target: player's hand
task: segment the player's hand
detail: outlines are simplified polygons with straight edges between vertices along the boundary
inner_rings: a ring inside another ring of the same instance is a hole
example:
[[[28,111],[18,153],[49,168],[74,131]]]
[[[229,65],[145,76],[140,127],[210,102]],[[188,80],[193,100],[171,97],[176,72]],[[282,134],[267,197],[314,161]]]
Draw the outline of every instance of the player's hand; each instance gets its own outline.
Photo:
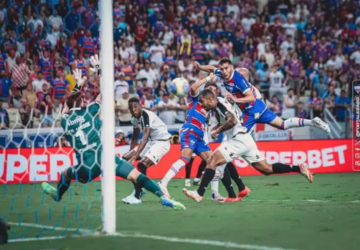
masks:
[[[87,79],[87,77],[82,77],[82,71],[80,69],[76,68],[77,69],[73,70],[73,75],[76,81],[76,85],[79,90]]]
[[[236,102],[236,99],[231,93],[227,92],[225,94],[225,98],[230,101],[235,102]]]
[[[90,63],[91,65],[90,70],[93,74],[98,75],[99,69],[100,71],[100,62],[99,58],[97,54],[94,54],[96,55],[90,57]]]
[[[209,75],[209,77],[212,79],[210,80],[214,80],[216,76],[214,73],[215,72],[211,72]]]
[[[211,138],[215,140],[218,138],[219,134],[218,130],[216,129],[214,130],[212,130],[211,133]]]
[[[193,62],[193,66],[195,69],[199,69],[200,67],[200,66],[199,62],[195,61]]]

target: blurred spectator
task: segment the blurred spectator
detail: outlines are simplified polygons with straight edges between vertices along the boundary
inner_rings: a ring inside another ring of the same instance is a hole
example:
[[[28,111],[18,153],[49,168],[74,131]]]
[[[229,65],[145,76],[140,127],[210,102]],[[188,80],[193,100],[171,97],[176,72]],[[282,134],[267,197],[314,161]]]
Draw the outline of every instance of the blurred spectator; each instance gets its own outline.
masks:
[[[291,35],[287,35],[286,38],[286,40],[281,43],[280,47],[286,57],[287,54],[289,49],[295,49],[295,46]]]
[[[136,77],[136,78],[138,81],[141,80],[143,84],[144,79],[146,79],[146,81],[147,87],[148,87],[152,88],[156,79],[156,77],[155,72],[152,71],[150,67],[150,63],[151,62],[147,61],[145,63],[145,68],[140,70]]]
[[[51,127],[53,124],[53,111],[55,107],[53,101],[52,96],[49,94],[45,94],[43,99],[41,100],[40,105],[41,122],[41,126],[44,127]]]
[[[28,66],[23,62],[21,58],[17,57],[16,60],[15,64],[11,67],[12,77],[13,87],[21,91],[26,88],[30,72]]]
[[[143,78],[141,81],[141,87],[138,87],[137,90],[137,94],[141,100],[142,96],[143,98],[144,92],[146,90],[151,93],[152,93],[152,88],[148,87],[147,80],[147,78]]]
[[[56,29],[60,29],[61,26],[63,26],[63,20],[61,16],[59,15],[58,14],[56,9],[54,9],[52,14],[53,15],[49,17],[49,20],[48,18],[51,27]]]
[[[300,93],[300,75],[302,68],[302,64],[300,60],[298,60],[298,55],[295,51],[292,55],[292,57],[286,68],[286,70],[288,77],[288,81],[287,81],[289,88],[291,88],[295,90],[295,95],[299,95]]]
[[[269,90],[269,94],[271,97],[278,93],[282,94],[280,95],[282,96],[286,94],[287,87],[284,86],[284,77],[280,70],[279,72],[278,69],[276,65],[271,66],[271,70],[269,76],[269,83],[270,87]]]
[[[52,91],[55,106],[58,106],[63,100],[67,95],[69,92],[69,84],[67,80],[63,77],[63,73],[61,69],[58,69],[56,73],[56,78],[51,81]]]
[[[308,119],[308,115],[305,109],[304,108],[304,103],[302,102],[298,102],[297,109],[297,117],[306,119],[307,117]]]
[[[10,108],[14,108],[19,109],[21,106],[23,102],[23,99],[20,90],[13,88],[10,95],[8,106]]]
[[[331,86],[328,86],[328,90],[324,93],[322,97],[323,99],[327,97],[330,97],[331,95],[335,95],[336,98],[337,96],[335,92],[335,89],[333,85],[329,85]]]
[[[129,143],[127,139],[124,134],[123,130],[119,129],[117,129],[116,132],[115,142],[115,146],[119,146],[128,145]]]
[[[186,103],[185,98],[179,98],[178,103],[178,108],[179,110],[175,113],[177,113],[175,121],[175,123],[183,124],[185,120],[186,116],[186,111],[188,108]]]
[[[24,104],[19,110],[20,115],[22,124],[25,127],[29,128],[33,128],[33,121],[31,116],[32,114],[31,109],[32,111],[32,107],[28,104]]]
[[[170,92],[169,91],[166,83],[165,80],[161,80],[159,85],[158,86],[155,90],[155,93],[158,97],[159,95],[159,91],[161,91],[166,94],[170,94]]]
[[[27,86],[27,87],[24,91],[23,89],[22,96],[23,98],[25,103],[30,106],[31,109],[35,109],[36,107],[37,101],[37,97],[36,92],[35,92],[32,84],[30,82]]]
[[[43,73],[40,71],[38,71],[37,74],[37,79],[33,80],[32,83],[35,92],[42,91],[42,87],[44,84],[49,85],[49,83],[45,80],[43,78]]]
[[[360,44],[358,48],[354,53],[353,51],[352,55],[351,53],[350,60],[354,61],[354,63],[360,65]]]
[[[269,109],[270,110],[276,114],[277,116],[281,117],[282,113],[282,109],[283,109],[282,105],[279,101],[279,99],[275,96],[274,95],[271,99],[271,102],[267,105]]]
[[[351,106],[351,101],[350,97],[347,96],[345,90],[341,90],[341,95],[336,98],[334,103],[335,105],[335,116],[338,121],[340,121],[344,122],[346,118],[348,118],[350,114],[348,111]]]
[[[268,88],[269,86],[269,74],[268,65],[265,63],[261,69],[256,70],[255,75],[255,79],[261,87],[262,89],[264,88]]]
[[[153,110],[153,109],[155,105],[155,103],[152,97],[152,94],[150,90],[146,88],[143,91],[143,97],[141,99],[141,103],[142,107],[149,110]]]
[[[153,63],[154,61],[159,68],[161,66],[163,62],[163,58],[165,55],[165,49],[163,45],[161,45],[159,39],[155,39],[155,43],[151,46],[150,47],[149,51],[150,57],[150,59]]]
[[[88,88],[85,92],[85,95],[83,101],[84,99],[84,105],[86,106],[93,102],[94,100],[93,94],[91,90],[89,89]]]
[[[7,110],[3,108],[3,103],[1,99],[0,100],[0,129],[4,129],[9,128],[9,116]]]
[[[71,146],[69,142],[66,140],[65,136],[62,135],[61,137],[60,135],[57,141],[54,146],[57,147],[69,147]]]
[[[167,125],[171,125],[175,124],[176,114],[177,116],[176,112],[178,105],[169,99],[169,95],[168,94],[164,94],[161,101],[158,103],[157,108],[159,114],[159,118]]]
[[[313,111],[313,117],[320,117],[322,116],[322,112],[323,100],[321,99],[319,94],[317,90],[313,89],[315,90],[312,90],[311,95],[309,98],[309,109],[310,107]]]
[[[294,93],[294,89],[290,88],[289,88],[287,92],[287,95],[284,96],[284,104],[282,114],[282,118],[285,119],[287,119],[296,116],[296,109],[298,102],[298,98]]]
[[[129,86],[127,82],[125,80],[125,74],[122,72],[118,72],[117,74],[118,78],[114,83],[115,97],[115,101],[116,101],[122,98],[122,95],[124,91],[128,91],[129,93]]]
[[[116,105],[116,110],[118,113],[118,117],[120,124],[118,125],[123,126],[131,126],[131,114],[129,110],[128,105],[129,95],[128,90],[124,89],[122,93],[122,98],[118,99]]]
[[[321,76],[319,78],[319,83],[314,86],[314,90],[316,90],[316,93],[317,91],[319,97],[323,97],[325,94],[328,87],[326,83],[325,85],[324,78],[325,77]]]
[[[11,79],[6,76],[6,74],[5,70],[1,70],[3,71],[0,71],[0,97],[5,98],[9,97],[10,93],[10,88],[12,84],[12,83]]]

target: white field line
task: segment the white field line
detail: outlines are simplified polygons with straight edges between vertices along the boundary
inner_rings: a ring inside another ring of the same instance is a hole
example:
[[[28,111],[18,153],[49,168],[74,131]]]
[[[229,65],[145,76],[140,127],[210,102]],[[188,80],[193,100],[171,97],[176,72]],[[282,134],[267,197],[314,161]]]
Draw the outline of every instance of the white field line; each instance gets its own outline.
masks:
[[[175,243],[184,243],[198,245],[202,245],[231,248],[237,249],[256,250],[292,250],[279,247],[275,247],[263,246],[248,244],[240,244],[232,242],[218,241],[213,240],[195,239],[180,238],[174,237],[170,237],[158,235],[151,235],[139,233],[123,233],[119,232],[111,235],[105,235],[88,230],[72,228],[67,228],[67,230],[72,232],[77,231],[84,233],[83,237],[84,236],[91,236],[110,237],[133,238],[139,238],[146,239],[157,240]],[[33,241],[50,240],[63,239],[69,237],[82,237],[79,235],[73,235],[69,236],[57,236],[37,237],[29,238],[15,239],[9,240],[10,243],[23,242]],[[50,226],[28,223],[21,223],[20,226],[37,228],[48,229],[52,229],[56,231],[63,231],[66,229],[59,227],[55,228]],[[10,225],[18,226],[18,223],[10,222]]]

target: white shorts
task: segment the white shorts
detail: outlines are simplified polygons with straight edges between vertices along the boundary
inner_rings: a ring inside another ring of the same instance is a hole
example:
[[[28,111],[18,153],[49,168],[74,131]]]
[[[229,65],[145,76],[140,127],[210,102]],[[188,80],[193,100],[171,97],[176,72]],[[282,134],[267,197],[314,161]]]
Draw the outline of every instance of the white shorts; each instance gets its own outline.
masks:
[[[239,133],[234,137],[227,141],[223,141],[221,145],[217,149],[223,156],[227,162],[231,162],[233,160],[241,157],[245,160],[250,164],[261,161],[265,159],[261,152],[258,149],[256,144],[251,135],[247,133]]]
[[[144,149],[140,154],[140,158],[142,159],[145,157],[149,158],[156,166],[161,159],[161,158],[169,152],[170,148],[170,140],[166,141],[149,141],[146,145]],[[133,149],[136,150],[137,150],[138,147],[137,147]]]

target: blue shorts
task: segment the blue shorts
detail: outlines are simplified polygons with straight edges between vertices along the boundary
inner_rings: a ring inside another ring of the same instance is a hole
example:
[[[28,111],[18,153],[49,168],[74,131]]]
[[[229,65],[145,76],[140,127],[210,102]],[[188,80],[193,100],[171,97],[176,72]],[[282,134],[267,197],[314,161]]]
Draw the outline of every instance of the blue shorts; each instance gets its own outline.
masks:
[[[194,153],[198,155],[203,152],[210,151],[210,149],[206,142],[201,138],[194,132],[190,130],[185,130],[180,133],[181,146],[181,150],[185,149],[183,148],[188,148],[192,149]]]
[[[261,113],[259,113],[243,112],[242,116],[243,122],[243,128],[244,126],[247,130],[248,133],[253,127],[257,123],[269,124],[278,116],[275,114],[267,108]]]

